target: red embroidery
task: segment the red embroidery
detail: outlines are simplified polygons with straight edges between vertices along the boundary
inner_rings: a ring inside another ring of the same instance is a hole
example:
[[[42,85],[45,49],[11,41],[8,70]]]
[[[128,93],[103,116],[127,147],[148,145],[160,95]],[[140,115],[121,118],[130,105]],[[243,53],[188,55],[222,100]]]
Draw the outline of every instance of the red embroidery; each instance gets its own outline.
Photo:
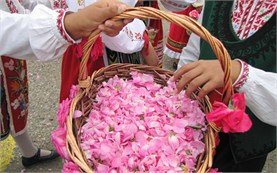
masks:
[[[239,77],[239,78],[234,86],[235,91],[236,90],[239,90],[245,83],[247,80],[249,73],[249,65],[245,62],[241,60],[239,60],[242,66],[241,69],[242,67],[241,71],[242,69],[242,73]]]
[[[141,33],[137,32],[133,33],[131,30],[130,31],[128,27],[125,27],[122,31],[126,33],[129,38],[131,39],[131,41],[139,40],[143,40],[143,37]]]
[[[18,13],[18,11],[16,7],[12,1],[10,0],[6,0],[6,3],[11,13]]]
[[[254,19],[255,19],[263,3],[262,1],[258,1],[254,9],[248,22],[247,23],[247,24],[242,35],[242,39],[244,39],[248,37],[251,27],[254,23]]]
[[[140,39],[141,41],[143,37],[142,37],[141,33],[135,33],[135,39]]]
[[[59,30],[60,33],[64,39],[68,41],[68,42],[73,44],[74,43],[73,41],[68,35],[65,30],[63,26],[64,26],[63,22],[66,11],[62,9],[60,9],[59,11],[58,9],[59,16],[58,14],[57,22],[57,26]]]
[[[256,1],[236,0],[232,17],[232,22],[235,30],[237,34],[240,39],[244,39],[249,37],[252,35],[263,26],[276,11],[277,1],[277,0],[260,0]],[[254,6],[254,2],[256,2],[255,4]]]
[[[63,9],[67,9],[68,8],[65,0],[54,0],[53,8],[56,9],[62,8]]]

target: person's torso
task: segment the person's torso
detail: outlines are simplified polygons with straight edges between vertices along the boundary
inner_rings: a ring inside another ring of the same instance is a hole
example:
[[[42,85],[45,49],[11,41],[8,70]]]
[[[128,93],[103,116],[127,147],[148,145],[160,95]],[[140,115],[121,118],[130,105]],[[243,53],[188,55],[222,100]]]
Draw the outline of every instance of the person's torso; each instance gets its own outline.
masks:
[[[202,24],[214,36],[220,40],[224,45],[233,59],[238,58],[243,60],[255,67],[267,71],[276,72],[276,16],[275,14],[261,27],[254,33],[247,38],[242,40],[236,35],[231,21],[233,9],[232,7],[233,3],[232,1],[210,1],[205,3],[204,15]],[[249,132],[238,134],[229,134],[231,148],[233,152],[234,159],[239,162],[264,155],[276,148],[276,127],[268,125],[262,122],[247,108],[247,113],[250,115],[253,125]],[[215,59],[215,56],[210,46],[202,40],[200,46],[200,59]]]

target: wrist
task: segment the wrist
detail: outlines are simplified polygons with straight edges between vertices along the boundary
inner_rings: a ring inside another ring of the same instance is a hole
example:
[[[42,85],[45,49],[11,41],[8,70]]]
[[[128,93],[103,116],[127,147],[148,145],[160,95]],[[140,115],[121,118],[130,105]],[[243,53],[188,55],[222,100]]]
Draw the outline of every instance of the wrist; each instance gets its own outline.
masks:
[[[67,12],[64,17],[64,26],[65,30],[69,35],[71,37],[75,40],[81,39],[83,37],[82,32],[77,26],[78,26],[78,20],[76,20],[77,18],[77,14],[73,12]]]
[[[240,90],[240,89],[244,84],[247,80],[249,73],[249,67],[247,63],[239,59],[235,59],[240,62],[241,66],[241,70],[239,76],[235,82],[233,83],[233,87],[236,91]]]
[[[240,75],[241,69],[241,65],[240,61],[236,60],[232,60],[231,65],[232,69],[231,70],[231,75],[232,83],[236,83],[235,82],[238,78]]]

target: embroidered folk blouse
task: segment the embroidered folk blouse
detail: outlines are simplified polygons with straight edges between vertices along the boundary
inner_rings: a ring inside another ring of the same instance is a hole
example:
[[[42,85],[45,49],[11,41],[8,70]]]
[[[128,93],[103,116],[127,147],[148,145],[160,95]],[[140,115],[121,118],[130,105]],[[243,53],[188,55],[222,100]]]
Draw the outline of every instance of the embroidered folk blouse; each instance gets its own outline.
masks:
[[[54,0],[44,1],[40,0],[36,1],[25,0],[2,0],[0,3],[0,41],[1,45],[0,50],[0,56],[3,55],[13,57],[20,59],[33,59],[42,61],[46,61],[62,57],[63,54],[69,45],[76,42],[70,38],[64,29],[63,22],[64,11],[49,9],[52,8],[61,8],[65,1],[66,0],[52,1]],[[107,47],[118,52],[131,53],[139,51],[143,48],[144,42],[142,37],[145,30],[145,26],[142,21],[136,19],[122,30],[118,36],[114,37],[110,37],[102,34],[103,40]],[[84,7],[79,7],[75,9],[77,2],[75,1],[66,1],[70,11],[77,11],[78,9]],[[135,4],[136,0],[125,0],[122,2],[130,3],[129,5]],[[18,10],[18,13],[24,14],[26,15],[14,14],[9,14],[14,10]],[[90,5],[94,0],[88,0]],[[37,4],[42,1],[44,5]]]
[[[237,88],[235,89],[240,92],[244,92],[246,96],[247,105],[254,114],[262,121],[271,125],[277,126],[277,89],[276,91],[277,73],[268,72],[255,68],[241,61],[242,67],[240,76],[234,84]],[[245,0],[235,0],[233,5],[232,20],[232,25],[234,30],[238,37],[242,40],[250,37],[256,32],[268,21],[271,16],[275,15],[277,4],[277,0],[260,0],[256,1],[252,0],[249,1]],[[179,68],[185,64],[195,61],[199,59],[200,51],[200,38],[194,34],[192,34],[187,45],[183,50],[179,61],[178,68]],[[203,12],[202,12],[198,21],[202,24]]]

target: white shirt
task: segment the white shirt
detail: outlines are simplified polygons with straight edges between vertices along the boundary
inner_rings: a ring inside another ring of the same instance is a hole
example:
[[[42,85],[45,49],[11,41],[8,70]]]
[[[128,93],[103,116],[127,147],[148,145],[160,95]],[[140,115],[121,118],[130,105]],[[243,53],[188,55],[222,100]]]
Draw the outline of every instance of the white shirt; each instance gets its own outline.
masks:
[[[262,70],[253,67],[249,65],[249,74],[247,80],[244,84],[240,89],[239,92],[244,92],[246,96],[246,103],[249,109],[262,121],[271,125],[277,126],[277,73],[266,72]],[[200,51],[200,38],[196,35],[192,33],[188,42],[187,46],[183,48],[178,66],[179,68],[188,63],[196,61],[199,59]],[[203,12],[202,12],[198,21],[202,24]]]
[[[61,57],[65,51],[69,44],[60,34],[57,25],[56,20],[57,22],[58,13],[50,9],[43,5],[37,5],[37,1],[25,1],[21,4],[16,0],[12,0],[13,3],[17,9],[20,14],[10,14],[10,10],[7,5],[5,1],[1,1],[0,6],[1,11],[0,12],[0,56],[3,55],[12,57],[20,59],[32,59],[45,61]],[[50,6],[49,0],[45,0],[43,4]],[[30,12],[34,6],[36,6],[31,13]],[[30,10],[25,8],[30,8]],[[21,5],[24,4],[25,6]]]
[[[58,13],[42,5],[37,5],[38,2],[42,2],[46,5],[50,6],[50,1],[46,0],[32,1],[26,0],[21,3],[17,0],[11,0],[17,8],[20,14],[11,14],[6,2],[2,0],[0,4],[0,55],[8,56],[20,59],[33,59],[42,61],[46,61],[62,57],[63,54],[70,44],[62,37],[57,27],[57,21]],[[125,32],[121,32],[117,37],[110,37],[102,35],[104,43],[111,49],[125,53],[131,53],[139,51],[143,48],[144,42],[142,39],[135,39],[131,37]],[[142,35],[145,30],[145,25],[139,20],[135,20],[126,26],[133,30],[131,32],[140,32]],[[77,1],[68,0],[69,10],[75,11],[70,7],[78,4]],[[96,1],[90,0],[90,4]],[[137,0],[132,0],[133,4]],[[33,12],[29,11],[33,9]]]

